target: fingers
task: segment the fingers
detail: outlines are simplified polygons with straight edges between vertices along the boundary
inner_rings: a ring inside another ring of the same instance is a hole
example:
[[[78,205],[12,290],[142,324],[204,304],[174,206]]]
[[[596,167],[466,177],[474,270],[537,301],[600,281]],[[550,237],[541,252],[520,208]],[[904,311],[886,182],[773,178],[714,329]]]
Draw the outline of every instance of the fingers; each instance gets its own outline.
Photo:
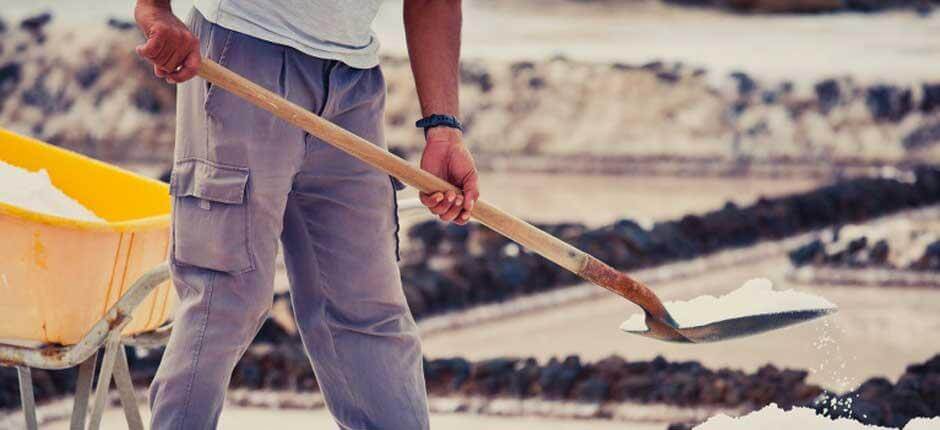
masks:
[[[136,47],[135,49],[138,55],[152,62],[162,50],[165,42],[162,38],[151,37],[143,44]]]
[[[421,202],[434,214],[444,221],[452,221],[456,220],[462,210],[465,198],[462,194],[452,190],[444,192],[436,192],[431,194],[421,193],[420,198]]]
[[[179,70],[168,75],[169,80],[174,83],[178,83],[186,81],[192,78],[197,74],[201,61],[201,56],[198,50],[191,51],[182,64],[180,70]]]
[[[193,77],[197,72],[201,60],[198,40],[189,30],[182,26],[177,28],[161,24],[156,24],[150,29],[147,41],[136,48],[137,54],[154,64],[154,72],[157,77],[166,79],[169,83],[177,83],[185,81]]]
[[[455,220],[456,223],[463,225],[467,223],[470,219],[473,208],[480,195],[477,178],[475,174],[474,174],[466,180],[463,185],[463,194],[464,198],[463,204],[460,208],[459,216]]]
[[[435,207],[439,203],[443,200],[444,196],[442,192],[436,192],[432,194],[420,193],[419,196],[421,203],[430,209]]]

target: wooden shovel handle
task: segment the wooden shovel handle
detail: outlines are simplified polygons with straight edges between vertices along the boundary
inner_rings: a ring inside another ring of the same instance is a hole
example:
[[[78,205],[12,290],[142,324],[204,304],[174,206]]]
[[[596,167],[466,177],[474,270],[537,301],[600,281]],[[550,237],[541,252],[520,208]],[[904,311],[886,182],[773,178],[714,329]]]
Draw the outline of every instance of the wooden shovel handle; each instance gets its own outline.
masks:
[[[451,190],[460,191],[457,187],[425,171],[415,167],[398,157],[258,85],[246,79],[209,59],[203,58],[198,74],[202,78],[303,129],[324,141],[426,193]],[[663,315],[663,307],[659,300],[647,287],[615,270],[597,259],[527,223],[479,199],[471,212],[471,216],[483,224],[585,279],[610,290],[636,303],[655,316]]]

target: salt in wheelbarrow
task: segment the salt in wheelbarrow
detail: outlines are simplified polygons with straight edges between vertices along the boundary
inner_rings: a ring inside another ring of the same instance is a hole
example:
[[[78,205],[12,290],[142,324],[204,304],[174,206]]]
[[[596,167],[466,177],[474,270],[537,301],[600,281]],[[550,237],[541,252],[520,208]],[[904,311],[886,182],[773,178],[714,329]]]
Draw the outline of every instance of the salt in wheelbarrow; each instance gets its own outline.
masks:
[[[834,312],[833,308],[809,308],[770,313],[751,314],[690,327],[681,327],[654,293],[645,285],[618,271],[590,255],[481,200],[472,209],[471,216],[486,226],[550,260],[584,279],[609,290],[640,306],[644,310],[647,329],[630,333],[665,341],[687,343],[711,342],[768,331],[809,320]],[[460,192],[458,188],[351,133],[204,57],[197,75],[300,128],[370,165],[391,175],[425,193],[453,191]]]
[[[22,400],[28,428],[37,428],[30,368],[61,369],[79,366],[79,376],[71,429],[85,429],[86,411],[99,348],[105,348],[90,426],[96,428],[106,402],[106,394],[113,374],[132,429],[142,428],[122,344],[161,343],[166,335],[164,324],[174,307],[176,297],[168,280],[169,273],[164,263],[168,252],[170,200],[166,184],[128,172],[78,154],[0,129],[0,160],[30,170],[47,169],[53,184],[106,220],[102,222],[87,222],[47,215],[0,203],[0,233],[4,242],[0,250],[0,352],[0,365],[17,367]]]

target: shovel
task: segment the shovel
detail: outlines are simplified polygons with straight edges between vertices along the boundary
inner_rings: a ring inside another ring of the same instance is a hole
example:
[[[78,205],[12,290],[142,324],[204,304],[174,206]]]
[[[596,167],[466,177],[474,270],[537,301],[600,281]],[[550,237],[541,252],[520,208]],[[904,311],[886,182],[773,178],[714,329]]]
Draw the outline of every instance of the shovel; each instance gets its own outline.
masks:
[[[695,327],[680,327],[667,311],[658,297],[645,285],[616,270],[594,257],[479,199],[470,214],[479,222],[574,273],[580,277],[623,297],[644,309],[647,330],[630,332],[643,336],[670,342],[691,343],[709,342],[758,333],[806,321],[827,314],[832,309],[810,309],[781,313],[753,315],[715,322]],[[203,58],[197,76],[242,98],[374,167],[391,175],[423,192],[460,191],[457,187],[419,168],[295,104],[246,79],[209,59]]]

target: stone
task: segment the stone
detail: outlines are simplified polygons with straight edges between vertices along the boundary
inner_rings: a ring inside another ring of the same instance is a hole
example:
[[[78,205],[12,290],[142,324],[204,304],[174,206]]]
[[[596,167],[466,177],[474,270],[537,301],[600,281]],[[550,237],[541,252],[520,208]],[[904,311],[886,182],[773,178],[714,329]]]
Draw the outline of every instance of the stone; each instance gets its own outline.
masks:
[[[610,384],[605,380],[600,377],[596,376],[588,379],[582,382],[575,387],[574,396],[578,401],[593,403],[603,403],[608,397]]]
[[[76,80],[82,88],[87,89],[91,87],[99,79],[101,72],[100,65],[92,63],[78,70],[75,75]]]
[[[839,84],[835,79],[826,79],[815,84],[814,88],[819,106],[819,109],[824,113],[828,114],[830,110],[839,104],[841,95]]]
[[[940,83],[925,83],[922,87],[923,94],[920,109],[925,112],[929,112],[939,107],[940,107]]]
[[[0,67],[0,107],[8,96],[13,93],[16,87],[20,82],[22,78],[22,67],[19,63],[11,62]]]
[[[749,95],[757,89],[757,85],[756,81],[747,74],[743,72],[739,71],[734,71],[729,76],[734,79],[737,83],[737,90],[740,97],[745,97]]]
[[[52,14],[47,12],[31,16],[23,19],[20,23],[20,27],[25,30],[36,33],[38,32],[47,24],[52,20]]]
[[[163,107],[161,102],[155,93],[147,87],[141,86],[136,89],[132,96],[132,103],[140,110],[150,114],[158,114],[162,111]]]
[[[113,17],[108,19],[107,23],[108,27],[116,29],[120,31],[127,31],[136,28],[136,24],[134,22],[118,19]]]
[[[891,85],[875,85],[868,88],[866,92],[866,103],[873,118],[880,121],[898,121],[913,109],[912,92],[908,89],[904,89]]]
[[[935,120],[924,123],[903,137],[901,143],[904,148],[910,150],[916,150],[931,147],[940,143],[940,120]]]
[[[867,260],[870,264],[878,266],[883,266],[887,265],[890,252],[890,247],[885,239],[881,239],[874,244],[869,251]]]

